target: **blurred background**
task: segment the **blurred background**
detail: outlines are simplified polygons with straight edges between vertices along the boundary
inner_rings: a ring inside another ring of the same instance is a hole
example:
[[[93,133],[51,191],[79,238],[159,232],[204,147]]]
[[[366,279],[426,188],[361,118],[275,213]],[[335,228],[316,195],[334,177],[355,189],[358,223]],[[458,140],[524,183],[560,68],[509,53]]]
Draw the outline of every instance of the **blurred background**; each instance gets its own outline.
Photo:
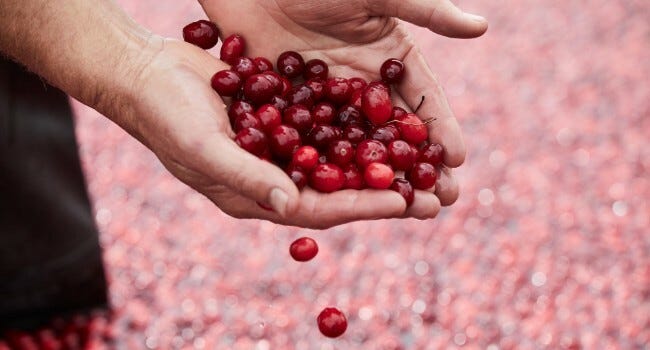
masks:
[[[218,211],[210,202],[174,179],[146,148],[94,111],[75,102],[81,155],[101,235],[114,314],[109,320],[98,314],[91,320],[99,333],[88,348],[145,349],[650,349],[650,12],[650,1],[524,0],[513,2],[465,0],[456,3],[465,10],[488,17],[490,31],[480,39],[466,41],[447,39],[412,26],[412,32],[440,80],[464,130],[469,151],[466,163],[457,170],[462,193],[457,203],[430,221],[398,220],[353,223],[324,231],[295,229],[252,220],[235,220]],[[159,34],[180,38],[183,25],[205,16],[196,1],[154,0],[119,0],[137,21]],[[349,323],[347,334],[333,341],[320,335],[314,319],[325,306],[336,306],[346,313]],[[288,254],[289,243],[304,234],[318,240],[321,253],[309,263],[296,263]]]

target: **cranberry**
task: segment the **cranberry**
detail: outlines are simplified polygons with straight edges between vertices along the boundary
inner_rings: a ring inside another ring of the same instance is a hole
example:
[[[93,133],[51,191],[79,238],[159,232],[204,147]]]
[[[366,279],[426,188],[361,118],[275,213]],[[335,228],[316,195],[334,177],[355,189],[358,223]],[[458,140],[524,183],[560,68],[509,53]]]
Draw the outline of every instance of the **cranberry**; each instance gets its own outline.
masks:
[[[227,37],[223,42],[220,52],[220,59],[228,64],[233,65],[236,63],[236,59],[243,56],[245,48],[245,41],[243,37],[237,34],[234,34]]]
[[[298,104],[302,105],[308,108],[312,108],[314,104],[314,96],[313,92],[310,88],[305,85],[301,84],[292,88],[286,95],[288,102],[293,105]]]
[[[307,175],[305,171],[301,168],[297,166],[291,165],[287,168],[286,172],[291,179],[299,190],[302,190],[307,184]]]
[[[314,147],[310,146],[302,146],[296,150],[292,157],[291,164],[295,165],[308,172],[314,168],[318,164],[319,160],[319,153]]]
[[[355,91],[362,91],[367,85],[367,81],[362,78],[358,77],[354,77],[350,79],[349,80],[350,85],[354,92]]]
[[[233,131],[236,133],[246,128],[253,128],[264,131],[262,125],[260,121],[254,114],[250,113],[245,113],[236,117],[233,123]]]
[[[283,97],[284,96],[290,92],[292,88],[292,84],[290,80],[287,78],[283,76],[280,77],[282,86],[280,93]]]
[[[310,130],[313,123],[313,119],[310,110],[306,107],[302,105],[297,104],[289,107],[283,112],[283,120],[284,124],[291,126],[298,130],[300,133],[304,133]]]
[[[268,75],[262,74],[255,74],[247,79],[244,85],[244,96],[256,105],[261,105],[266,103],[270,101],[275,94],[276,87]]]
[[[260,123],[260,129],[266,133],[270,133],[274,129],[282,123],[282,116],[280,112],[277,108],[270,104],[262,105],[255,113],[255,117],[256,116]]]
[[[426,126],[415,114],[409,113],[395,120],[398,120],[397,126],[401,135],[402,139],[410,143],[415,144],[419,144],[427,140],[428,136],[428,132]]]
[[[232,97],[238,92],[241,87],[242,83],[241,77],[236,73],[232,71],[227,70],[223,70],[214,74],[211,80],[211,86],[219,95],[224,96]]]
[[[438,144],[429,144],[423,146],[420,150],[418,157],[418,162],[424,162],[429,163],[435,166],[441,164],[443,160],[444,154],[444,150],[442,146]]]
[[[362,141],[366,139],[366,134],[364,130],[360,127],[355,125],[350,125],[343,130],[343,137],[349,141],[354,145],[356,145]]]
[[[344,105],[338,110],[336,120],[336,124],[342,127],[346,127],[352,125],[363,125],[363,118],[361,114],[360,110],[351,105]]]
[[[288,101],[283,97],[277,95],[271,98],[270,104],[271,104],[275,107],[281,112],[283,112],[289,105]]]
[[[392,103],[390,97],[390,92],[386,86],[378,82],[372,82],[363,90],[362,99],[362,110],[368,119],[375,125],[383,124],[390,119],[392,112]]]
[[[294,241],[290,246],[290,254],[294,260],[301,262],[309,261],[314,258],[317,254],[319,249],[316,241],[308,237],[303,237]]]
[[[399,139],[400,135],[396,127],[392,125],[388,125],[384,126],[376,127],[370,132],[369,138],[379,141],[387,145],[396,140]]]
[[[411,146],[406,142],[402,140],[395,140],[388,145],[388,151],[389,161],[392,166],[397,170],[401,170],[406,171],[412,168],[416,161],[416,154],[414,154]]]
[[[336,191],[343,187],[345,180],[342,170],[337,165],[329,163],[325,163],[323,164],[318,164],[312,171],[310,175],[310,186],[320,192],[328,193]]]
[[[273,130],[270,135],[270,140],[269,142],[272,153],[277,156],[284,159],[291,159],[293,152],[301,145],[300,135],[296,129],[285,125],[280,125]]]
[[[219,30],[215,24],[206,20],[198,20],[200,21],[193,22],[187,25],[183,28],[183,39],[187,42],[195,45],[203,49],[209,49],[215,46],[218,41]]]
[[[331,143],[327,155],[327,159],[331,162],[341,167],[349,163],[353,160],[354,156],[354,149],[350,141],[346,140],[338,140]]]
[[[405,200],[408,207],[413,203],[414,199],[414,190],[412,186],[409,181],[401,178],[395,178],[389,189],[399,193]]]
[[[259,72],[273,71],[273,65],[271,61],[264,57],[257,57],[253,59],[254,64]]]
[[[396,120],[404,116],[409,113],[408,112],[402,108],[397,106],[394,106],[392,110],[391,119],[395,119]]]
[[[434,166],[428,163],[419,162],[414,165],[413,168],[405,175],[415,189],[425,190],[430,188],[434,186],[436,182],[437,178],[437,174]]]
[[[337,132],[335,127],[328,125],[318,125],[312,129],[309,134],[310,143],[318,149],[322,150],[326,150],[330,143],[340,138],[337,134]]]
[[[390,84],[397,84],[401,82],[403,78],[405,69],[403,61],[393,58],[392,58],[385,61],[380,68],[380,72],[382,79],[386,82]]]
[[[324,85],[324,81],[319,78],[314,78],[309,80],[304,84],[311,89],[313,93],[313,97],[314,101],[320,101],[325,96]]]
[[[320,332],[324,335],[331,338],[335,338],[340,336],[346,331],[347,327],[347,320],[344,314],[339,310],[335,308],[326,308],[317,316],[317,322]]]
[[[261,74],[269,80],[272,84],[273,85],[275,94],[284,94],[285,90],[285,83],[282,76],[281,76],[275,72],[271,71],[267,71],[262,73]],[[287,89],[289,89],[291,85],[290,86],[290,82],[288,82],[289,86]]]
[[[312,109],[312,113],[314,120],[315,124],[331,124],[334,119],[334,114],[335,108],[331,103],[323,102],[318,104]]]
[[[288,51],[281,53],[277,60],[277,68],[280,73],[285,76],[291,79],[300,76],[303,72],[305,68],[305,64],[303,58],[299,53],[292,51]]]
[[[369,164],[366,168],[364,172],[364,178],[365,182],[370,188],[381,189],[388,189],[391,185],[393,181],[394,177],[394,173],[390,166],[380,163],[373,162]]]
[[[346,189],[355,189],[359,190],[364,188],[364,182],[363,177],[361,173],[356,165],[352,163],[346,165],[343,169],[345,180],[343,188]]]
[[[326,98],[335,104],[340,105],[348,102],[352,93],[352,90],[349,83],[347,79],[339,78],[331,78],[326,81],[325,86],[325,94]]]
[[[304,78],[308,80],[314,78],[327,79],[329,70],[328,65],[323,61],[319,59],[312,59],[307,62],[305,68],[304,74]]]
[[[235,142],[242,148],[251,153],[258,156],[264,154],[267,147],[267,141],[266,137],[263,132],[257,129],[253,128],[245,128],[238,132],[235,138]]]
[[[356,151],[356,162],[359,167],[364,168],[370,164],[374,162],[381,163],[387,163],[388,159],[388,153],[386,147],[381,142],[374,140],[364,140],[358,144]]]
[[[360,110],[361,110],[362,106],[362,98],[363,90],[357,90],[353,92],[350,99],[350,105],[351,105]]]
[[[231,121],[235,122],[234,121],[236,117],[245,113],[253,113],[254,109],[252,105],[251,105],[247,102],[239,100],[235,100],[230,106],[228,111],[228,115]]]
[[[244,80],[254,74],[260,73],[254,63],[250,58],[246,57],[240,57],[235,60],[235,64],[231,68],[231,70],[237,73]]]

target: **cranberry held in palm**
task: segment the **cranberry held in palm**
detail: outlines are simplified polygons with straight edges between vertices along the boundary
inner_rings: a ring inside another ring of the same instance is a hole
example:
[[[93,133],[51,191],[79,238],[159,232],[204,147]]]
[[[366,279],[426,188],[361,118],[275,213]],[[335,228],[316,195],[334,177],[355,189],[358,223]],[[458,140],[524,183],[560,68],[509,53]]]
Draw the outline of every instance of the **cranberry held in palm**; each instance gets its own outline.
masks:
[[[305,82],[305,86],[309,87],[312,91],[313,93],[313,98],[315,102],[322,100],[325,95],[324,86],[324,80],[323,80],[319,78],[313,78]]]
[[[380,74],[383,80],[384,81],[390,84],[397,84],[401,82],[403,78],[405,69],[404,63],[400,60],[392,58],[385,61],[382,65],[380,69]]]
[[[369,164],[366,168],[364,172],[364,178],[366,185],[371,188],[380,189],[388,189],[391,185],[393,181],[394,177],[394,173],[392,169],[386,164],[373,162]]]
[[[387,163],[388,159],[388,153],[386,147],[381,142],[374,140],[364,140],[358,144],[356,151],[356,161],[357,165],[363,169],[371,163],[375,162],[380,163]]]
[[[262,125],[260,121],[254,114],[250,113],[245,113],[236,117],[233,123],[233,131],[236,133],[246,128],[254,128],[263,131]]]
[[[337,165],[329,163],[325,163],[323,164],[319,164],[311,171],[309,183],[311,187],[320,192],[329,193],[339,190],[343,187],[345,180],[343,172]]]
[[[362,125],[364,121],[360,111],[355,107],[348,104],[343,106],[338,110],[336,120],[336,124],[342,127],[345,127],[353,125]]]
[[[345,179],[343,189],[354,189],[359,190],[364,188],[363,174],[359,170],[355,163],[351,163],[346,165],[346,166],[342,168],[344,175]]]
[[[320,125],[324,125],[331,124],[334,119],[335,107],[331,104],[327,102],[322,102],[313,107],[312,111],[312,115],[315,123]]]
[[[300,262],[305,262],[310,260],[314,258],[317,254],[319,250],[316,241],[308,237],[303,237],[298,239],[291,243],[289,251],[293,259]]]
[[[312,90],[307,86],[302,84],[294,87],[285,95],[289,103],[293,105],[298,104],[302,105],[308,108],[312,108],[314,104],[314,94]]]
[[[219,30],[215,24],[206,20],[198,20],[200,21],[193,22],[187,25],[183,28],[183,39],[187,42],[195,45],[203,49],[209,49],[215,46],[218,41]]]
[[[255,113],[256,118],[260,121],[260,129],[266,133],[269,133],[278,126],[282,124],[282,116],[279,110],[274,106],[270,104],[267,104],[260,107]]]
[[[340,138],[335,127],[330,125],[318,125],[309,132],[309,143],[318,149],[322,150],[326,150],[330,143]]]
[[[364,130],[360,127],[356,125],[351,125],[347,127],[343,130],[343,132],[342,137],[346,139],[356,146],[357,144],[366,139],[366,134]]]
[[[385,123],[390,119],[393,106],[390,97],[390,92],[386,86],[379,82],[372,82],[363,90],[362,99],[362,111],[373,124],[378,125]]]
[[[277,60],[277,70],[283,75],[291,79],[301,76],[305,68],[305,64],[302,57],[299,53],[292,51],[288,51],[281,53]]]
[[[401,118],[407,114],[408,114],[408,112],[402,108],[397,106],[395,106],[392,111],[391,118],[396,120]]]
[[[427,140],[428,136],[428,132],[426,124],[416,115],[412,113],[408,113],[402,117],[395,119],[398,121],[396,124],[402,139],[412,144],[419,144]]]
[[[235,142],[242,148],[254,155],[259,156],[263,155],[267,149],[267,139],[263,132],[257,129],[253,128],[245,128],[237,133],[235,138]]]
[[[407,171],[411,169],[416,161],[416,155],[413,151],[412,147],[406,142],[402,140],[395,140],[388,145],[388,149],[389,163],[397,170]]]
[[[363,90],[357,90],[352,93],[349,104],[360,110],[361,110],[362,106],[362,98]]]
[[[395,178],[389,189],[399,193],[405,200],[408,208],[413,202],[414,200],[414,190],[412,186],[409,181],[401,178]]]
[[[341,78],[330,78],[325,83],[325,95],[327,99],[335,104],[340,105],[348,103],[352,93],[352,90],[349,83],[347,79]]]
[[[276,72],[271,71],[267,71],[263,73],[260,74],[263,76],[267,78],[272,84],[273,85],[275,94],[284,94],[285,92],[284,88],[285,89],[283,77],[276,73]],[[288,84],[287,90],[287,92],[290,87],[290,81]]]
[[[406,173],[406,177],[415,189],[425,190],[429,189],[435,185],[437,179],[437,175],[435,167],[428,163],[417,162],[410,171]]]
[[[327,79],[329,71],[328,66],[325,62],[319,59],[314,59],[307,61],[305,67],[304,78],[308,80],[314,78]]]
[[[289,105],[286,99],[280,96],[276,95],[271,98],[270,104],[274,106],[276,108],[281,112],[283,112]]]
[[[233,65],[236,63],[236,60],[244,55],[245,47],[245,41],[243,37],[237,34],[234,34],[227,37],[223,42],[220,52],[220,59],[228,64]]]
[[[338,140],[331,143],[328,150],[327,157],[328,161],[342,167],[351,162],[354,158],[354,149],[350,141],[346,140]]]
[[[237,73],[242,79],[246,79],[254,74],[257,74],[261,72],[257,68],[254,63],[250,58],[246,57],[240,57],[235,60],[235,62],[231,68],[231,70]]]
[[[418,162],[424,162],[429,163],[435,166],[439,165],[443,162],[444,152],[444,148],[439,144],[433,143],[422,146],[419,153]]]
[[[347,320],[344,314],[339,310],[335,308],[328,307],[322,310],[320,314],[318,315],[317,320],[318,327],[321,333],[327,337],[334,338],[341,336],[346,331],[347,327]]]
[[[349,83],[353,91],[361,91],[367,86],[367,82],[362,78],[358,77],[354,77],[349,79]]]
[[[300,133],[305,133],[311,129],[313,122],[310,110],[306,107],[302,105],[297,104],[289,107],[283,112],[283,120],[284,124],[294,127]]]
[[[242,85],[242,81],[240,76],[236,73],[232,71],[228,70],[223,70],[214,74],[211,80],[211,86],[219,95],[227,97],[231,97],[236,95]]]
[[[271,61],[264,57],[257,57],[253,59],[253,62],[259,72],[273,71],[273,65]]]
[[[292,158],[291,164],[301,168],[308,172],[314,168],[318,164],[319,160],[319,153],[314,147],[306,145],[308,146],[303,146],[297,149],[293,155]]]
[[[302,190],[307,184],[307,174],[304,170],[297,166],[291,165],[287,168],[286,172],[291,179],[299,190]]]
[[[253,113],[255,112],[253,107],[250,103],[243,101],[239,100],[235,100],[231,105],[228,111],[228,115],[231,121],[235,122],[234,121],[236,117],[245,113]]]
[[[255,105],[261,105],[269,102],[275,94],[276,86],[270,79],[267,75],[263,74],[255,74],[247,79],[244,85],[244,96],[249,100]]]
[[[269,143],[271,151],[277,157],[284,159],[291,159],[294,152],[301,145],[301,141],[299,133],[295,128],[285,125],[280,125],[272,131],[269,137]]]
[[[400,138],[400,134],[396,127],[392,125],[386,125],[384,126],[376,127],[372,129],[369,136],[370,138],[381,142],[387,145],[396,140]]]

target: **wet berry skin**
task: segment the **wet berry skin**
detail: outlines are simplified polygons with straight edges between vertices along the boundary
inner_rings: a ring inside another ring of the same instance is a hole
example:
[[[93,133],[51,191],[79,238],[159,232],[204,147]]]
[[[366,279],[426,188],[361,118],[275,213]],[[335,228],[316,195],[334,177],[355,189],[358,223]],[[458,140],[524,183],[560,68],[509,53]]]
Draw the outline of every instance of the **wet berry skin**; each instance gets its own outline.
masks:
[[[306,145],[308,146],[303,146],[297,149],[295,153],[293,154],[291,164],[299,167],[307,172],[313,169],[318,163],[320,155],[314,147]]]
[[[331,104],[327,102],[322,102],[313,107],[312,112],[313,117],[316,124],[323,125],[327,125],[332,123],[334,119],[335,113],[335,107]]]
[[[183,39],[187,42],[195,45],[203,49],[209,49],[215,46],[218,42],[219,30],[215,24],[206,20],[198,20],[200,21],[193,22],[187,25],[183,28]]]
[[[327,79],[329,71],[328,65],[323,61],[319,59],[312,59],[307,62],[305,66],[304,74],[304,78],[308,80],[315,78],[319,78],[324,80]]]
[[[429,163],[435,166],[440,165],[443,161],[444,154],[444,150],[442,146],[438,144],[433,143],[433,144],[424,145],[424,146],[420,148],[418,159],[419,162],[424,162]]]
[[[287,107],[288,109],[289,104],[285,98],[276,95],[271,98],[270,103],[271,104],[281,112],[283,112]]]
[[[362,110],[368,119],[375,125],[379,125],[384,123],[390,119],[393,109],[392,102],[391,102],[389,89],[383,84],[379,82],[372,82],[363,90],[362,99]]]
[[[276,66],[278,71],[283,75],[291,79],[295,78],[303,74],[305,67],[304,60],[301,55],[296,52],[292,51],[283,52],[278,58]]]
[[[389,163],[397,170],[409,171],[412,168],[416,161],[416,155],[413,151],[413,148],[406,142],[402,140],[395,140],[389,144],[387,148],[388,149]]]
[[[400,60],[392,58],[385,61],[382,65],[380,69],[380,73],[383,80],[384,81],[390,84],[397,84],[401,82],[403,78],[405,68],[404,63]]]
[[[228,115],[231,121],[234,121],[236,117],[245,113],[254,113],[255,111],[253,107],[250,103],[243,101],[239,100],[235,100],[231,105],[228,111]]]
[[[364,188],[364,182],[363,175],[356,165],[356,164],[351,163],[346,165],[343,169],[345,179],[343,189],[353,189],[360,190]]]
[[[273,130],[269,136],[269,143],[272,153],[279,158],[287,159],[291,159],[293,153],[301,144],[300,135],[296,129],[286,125],[280,125]]]
[[[343,172],[340,167],[330,163],[325,163],[323,164],[318,164],[312,171],[310,175],[309,183],[311,187],[320,192],[329,193],[336,191],[342,188],[345,182],[345,178]]]
[[[256,118],[260,121],[260,129],[266,133],[270,133],[274,129],[282,123],[282,116],[280,111],[274,106],[270,104],[266,104],[261,106],[255,113]]]
[[[349,83],[353,91],[360,91],[364,89],[367,85],[367,83],[363,78],[355,77],[354,77],[349,79]]]
[[[291,243],[290,248],[290,254],[294,260],[301,262],[305,262],[310,260],[314,258],[317,254],[319,250],[318,246],[315,240],[308,237],[301,237]]]
[[[346,140],[338,140],[331,143],[327,155],[327,160],[341,167],[345,166],[353,160],[355,155],[353,146],[350,141]]]
[[[428,136],[428,132],[426,124],[416,115],[411,113],[405,115],[396,119],[398,121],[396,124],[402,139],[412,144],[418,145],[427,140]]]
[[[395,178],[389,189],[399,193],[405,200],[408,208],[413,202],[414,200],[414,190],[412,186],[409,181],[401,178]]]
[[[261,72],[272,71],[273,69],[273,65],[271,61],[264,57],[257,57],[253,59],[254,64],[260,73]]]
[[[386,148],[381,142],[374,140],[364,140],[358,144],[356,151],[356,162],[359,167],[363,169],[370,164],[375,162],[380,163],[387,163],[388,159],[388,153]]]
[[[263,132],[257,129],[253,128],[245,128],[237,133],[235,138],[235,142],[242,148],[251,153],[257,156],[264,154],[267,148],[267,139]]]
[[[351,142],[352,144],[356,146],[358,144],[362,141],[366,139],[366,134],[364,130],[364,129],[359,126],[355,125],[350,125],[343,130],[343,138],[344,138]]]
[[[396,140],[400,138],[399,132],[395,126],[391,125],[382,126],[373,128],[369,136],[370,138],[381,142],[387,145]]]
[[[257,68],[254,63],[250,58],[246,57],[240,57],[235,60],[235,64],[230,69],[235,72],[244,80],[251,76],[261,72]]]
[[[323,151],[327,150],[329,144],[336,140],[340,138],[337,134],[336,127],[329,125],[316,125],[309,133],[310,144],[316,148]]]
[[[300,133],[305,133],[311,129],[313,123],[313,119],[311,113],[309,109],[302,105],[296,104],[287,108],[283,113],[283,120],[284,124],[294,127]]]
[[[261,121],[253,114],[248,112],[243,114],[236,117],[233,123],[233,131],[236,133],[246,128],[254,128],[263,131]]]
[[[231,65],[235,64],[238,58],[243,56],[245,48],[245,39],[241,36],[237,34],[233,34],[226,38],[223,42],[220,52],[220,59],[225,62]]]
[[[335,104],[340,105],[344,104],[348,102],[350,98],[352,93],[352,89],[347,79],[341,78],[330,78],[325,83],[325,95],[327,99],[331,102]]]
[[[336,124],[343,128],[353,125],[357,125],[358,126],[363,124],[364,120],[361,113],[358,109],[351,105],[348,104],[341,107],[337,112],[336,120]]]
[[[436,170],[434,166],[428,163],[420,163],[416,163],[410,171],[406,173],[406,177],[415,189],[424,190],[428,189],[434,186],[436,182],[437,178]]]
[[[306,81],[304,85],[308,87],[312,90],[313,94],[313,98],[315,102],[322,100],[325,95],[324,84],[324,80],[323,80],[319,78],[313,78]]]
[[[305,85],[301,84],[294,87],[285,95],[289,103],[293,105],[298,104],[302,105],[308,108],[312,108],[314,104],[314,94],[312,89]]]
[[[255,74],[250,77],[245,81],[244,88],[244,96],[256,105],[261,105],[270,102],[271,98],[275,95],[276,87],[272,81],[267,75],[263,74]]]
[[[347,327],[347,320],[344,314],[339,310],[335,308],[326,308],[317,316],[317,321],[318,327],[321,333],[327,337],[334,338],[341,336],[346,331]]]
[[[364,172],[364,178],[365,182],[370,188],[381,189],[388,189],[391,185],[393,181],[394,177],[394,172],[388,165],[380,163],[373,163],[375,162],[369,164],[366,168]]]
[[[236,73],[232,71],[227,70],[223,70],[214,74],[211,80],[211,85],[214,90],[221,96],[230,97],[234,96],[238,92],[242,85],[242,80],[240,76]]]

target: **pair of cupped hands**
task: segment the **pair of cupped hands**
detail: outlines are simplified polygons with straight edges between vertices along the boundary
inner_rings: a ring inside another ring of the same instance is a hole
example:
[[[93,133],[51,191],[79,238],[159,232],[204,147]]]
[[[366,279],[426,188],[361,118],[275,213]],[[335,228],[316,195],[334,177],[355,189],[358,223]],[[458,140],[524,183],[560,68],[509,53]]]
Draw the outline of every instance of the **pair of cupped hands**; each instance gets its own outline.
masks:
[[[125,113],[115,121],[150,148],[173,175],[208,198],[224,212],[236,218],[259,218],[282,224],[321,229],[357,220],[412,217],[420,219],[434,218],[442,206],[450,205],[457,199],[459,190],[451,170],[464,162],[466,150],[459,126],[434,75],[400,19],[449,37],[466,38],[478,37],[487,30],[487,22],[483,18],[465,13],[446,0],[199,0],[209,19],[217,24],[223,37],[236,33],[243,35],[247,42],[246,55],[252,57],[263,56],[273,60],[283,51],[295,50],[307,59],[320,58],[329,64],[331,76],[350,77],[359,76],[369,81],[378,79],[378,69],[386,58],[397,58],[404,61],[406,68],[405,80],[394,89],[394,104],[412,110],[420,103],[422,95],[427,98],[417,114],[424,118],[437,118],[428,125],[431,141],[441,144],[445,151],[444,164],[435,188],[430,191],[416,191],[414,203],[409,208],[398,193],[386,190],[346,190],[325,194],[306,188],[301,192],[281,169],[246,152],[234,142],[224,102],[210,87],[210,78],[216,72],[230,67],[204,50],[180,41],[151,37],[150,46],[153,52],[144,67],[137,74],[137,88],[141,93],[131,113]],[[272,207],[272,211],[263,209],[258,203]]]

